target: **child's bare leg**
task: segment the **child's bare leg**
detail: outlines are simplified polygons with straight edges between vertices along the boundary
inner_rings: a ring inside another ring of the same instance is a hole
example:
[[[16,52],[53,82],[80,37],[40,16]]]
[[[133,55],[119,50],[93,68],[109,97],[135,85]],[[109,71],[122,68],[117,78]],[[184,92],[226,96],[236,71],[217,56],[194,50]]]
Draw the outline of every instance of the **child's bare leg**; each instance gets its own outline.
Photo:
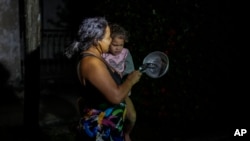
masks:
[[[126,117],[125,132],[124,130],[125,136],[125,141],[131,141],[130,136],[129,136],[135,124],[136,120],[136,112],[133,104],[130,97],[128,97],[125,99],[127,106],[127,113]]]

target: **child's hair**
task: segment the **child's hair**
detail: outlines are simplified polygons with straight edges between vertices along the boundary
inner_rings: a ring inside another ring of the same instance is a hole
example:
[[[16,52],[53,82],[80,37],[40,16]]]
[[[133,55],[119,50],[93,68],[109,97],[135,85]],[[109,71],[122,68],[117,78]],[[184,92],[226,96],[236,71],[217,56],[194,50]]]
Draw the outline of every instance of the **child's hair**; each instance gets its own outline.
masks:
[[[121,38],[119,39],[124,39],[125,42],[128,42],[129,34],[123,27],[117,24],[110,24],[111,36],[112,39],[116,37]]]

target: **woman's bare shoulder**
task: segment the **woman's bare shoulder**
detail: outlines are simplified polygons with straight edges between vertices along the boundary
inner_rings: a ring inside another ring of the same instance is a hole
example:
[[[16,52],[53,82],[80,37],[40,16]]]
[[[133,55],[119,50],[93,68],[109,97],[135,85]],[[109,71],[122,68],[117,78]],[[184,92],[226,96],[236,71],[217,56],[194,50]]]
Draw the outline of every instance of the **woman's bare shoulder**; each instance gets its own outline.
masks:
[[[80,62],[80,66],[81,72],[83,72],[87,74],[89,73],[87,72],[99,71],[101,70],[102,72],[105,68],[106,70],[106,66],[104,62],[99,58],[92,56],[86,56],[88,57],[84,57]]]

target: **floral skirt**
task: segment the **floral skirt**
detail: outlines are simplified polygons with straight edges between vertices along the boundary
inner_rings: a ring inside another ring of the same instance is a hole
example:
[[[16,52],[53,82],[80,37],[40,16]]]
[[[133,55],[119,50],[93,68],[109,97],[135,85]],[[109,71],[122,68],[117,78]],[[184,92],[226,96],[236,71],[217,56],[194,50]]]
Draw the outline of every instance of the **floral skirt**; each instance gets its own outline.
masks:
[[[85,108],[83,113],[84,113],[83,117],[80,119],[79,126],[81,136],[86,140],[93,141],[124,141],[124,139],[123,126],[126,113],[126,104],[122,103],[113,107],[110,107],[105,110],[101,110]]]

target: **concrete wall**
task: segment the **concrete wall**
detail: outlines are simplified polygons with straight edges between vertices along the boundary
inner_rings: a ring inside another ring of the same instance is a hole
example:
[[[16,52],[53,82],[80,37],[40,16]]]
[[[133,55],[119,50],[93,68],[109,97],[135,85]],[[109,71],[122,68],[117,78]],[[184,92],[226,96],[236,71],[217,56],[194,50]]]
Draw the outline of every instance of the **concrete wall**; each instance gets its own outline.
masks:
[[[63,28],[68,25],[67,24],[65,21],[60,20],[58,13],[67,13],[67,10],[65,4],[63,0],[43,0],[42,3],[44,9],[43,10],[43,28],[46,29],[55,29],[53,30],[60,29],[65,29]]]
[[[18,0],[0,0],[0,65],[4,67],[0,67],[1,71],[0,72],[3,72],[5,68],[7,72],[8,71],[10,75],[8,79],[8,83],[10,84],[14,84],[15,85],[19,83],[22,78],[21,63],[21,51],[20,38],[19,33],[20,35],[19,20],[19,5]],[[0,78],[3,75],[5,74],[0,74]]]

